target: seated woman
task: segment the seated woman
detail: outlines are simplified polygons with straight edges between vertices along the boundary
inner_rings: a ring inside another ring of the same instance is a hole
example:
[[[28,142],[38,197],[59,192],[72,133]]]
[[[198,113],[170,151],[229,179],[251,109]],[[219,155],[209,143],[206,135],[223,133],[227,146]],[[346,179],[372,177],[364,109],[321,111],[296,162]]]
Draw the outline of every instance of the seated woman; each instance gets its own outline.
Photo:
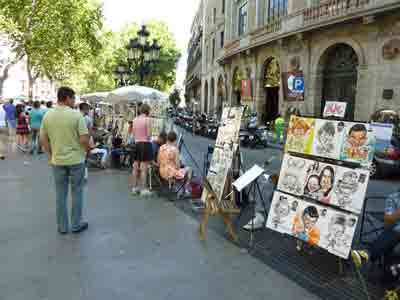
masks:
[[[167,142],[165,145],[161,146],[158,155],[158,163],[160,167],[160,175],[163,179],[168,180],[174,179],[175,180],[184,180],[185,178],[190,179],[191,177],[191,172],[190,168],[181,168],[180,166],[179,151],[176,144],[177,138],[177,134],[172,131],[167,134]],[[186,185],[185,188],[186,191]]]

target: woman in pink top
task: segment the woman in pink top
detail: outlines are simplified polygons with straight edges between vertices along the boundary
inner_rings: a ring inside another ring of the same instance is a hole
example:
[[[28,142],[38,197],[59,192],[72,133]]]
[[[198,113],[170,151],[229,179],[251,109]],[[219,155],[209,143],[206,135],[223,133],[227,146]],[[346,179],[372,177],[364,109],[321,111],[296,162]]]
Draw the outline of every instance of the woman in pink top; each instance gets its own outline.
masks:
[[[150,107],[146,104],[142,104],[140,111],[140,115],[134,119],[133,124],[132,132],[135,140],[136,149],[134,157],[133,171],[132,178],[133,184],[132,193],[137,194],[147,195],[151,194],[147,187],[147,178],[148,164],[153,160],[151,138],[151,121],[149,117],[150,111]]]

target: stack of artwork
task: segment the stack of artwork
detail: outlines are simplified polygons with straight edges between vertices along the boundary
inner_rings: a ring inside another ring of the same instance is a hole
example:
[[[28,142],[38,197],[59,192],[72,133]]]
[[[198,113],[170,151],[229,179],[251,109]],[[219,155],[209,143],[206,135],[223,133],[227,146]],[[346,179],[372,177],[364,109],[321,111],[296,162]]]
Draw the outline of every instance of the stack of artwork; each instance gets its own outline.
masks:
[[[217,201],[222,204],[225,186],[227,181],[228,174],[232,166],[235,154],[236,154],[239,146],[239,133],[241,121],[243,113],[243,107],[227,107],[229,108],[224,108],[221,119],[221,124],[219,128],[218,134],[207,178],[213,190],[218,197]],[[207,198],[207,191],[205,190],[202,196],[204,202]]]
[[[318,119],[293,116],[290,121],[282,166],[278,186],[278,190],[274,195],[267,223],[268,228],[282,233],[291,235],[312,245],[321,247],[337,256],[347,259],[349,255],[359,215],[362,210],[369,180],[369,174],[368,167],[373,158],[375,146],[375,137],[369,124]]]

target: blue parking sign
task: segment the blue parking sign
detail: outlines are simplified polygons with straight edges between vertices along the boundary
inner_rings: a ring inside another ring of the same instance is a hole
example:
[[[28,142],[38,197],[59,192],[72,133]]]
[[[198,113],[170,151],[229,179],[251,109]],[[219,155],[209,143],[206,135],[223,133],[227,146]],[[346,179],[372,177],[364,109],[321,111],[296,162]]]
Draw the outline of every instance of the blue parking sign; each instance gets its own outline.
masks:
[[[293,92],[300,93],[304,93],[304,78],[302,75],[301,77],[297,76],[294,78],[293,89],[294,87]]]

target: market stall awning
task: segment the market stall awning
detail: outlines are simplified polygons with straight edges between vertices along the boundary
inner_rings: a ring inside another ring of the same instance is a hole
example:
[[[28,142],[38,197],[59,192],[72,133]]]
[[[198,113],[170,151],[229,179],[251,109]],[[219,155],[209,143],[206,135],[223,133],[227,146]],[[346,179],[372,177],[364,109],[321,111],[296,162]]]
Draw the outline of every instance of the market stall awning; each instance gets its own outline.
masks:
[[[84,101],[92,102],[97,103],[103,101],[108,97],[109,93],[110,92],[97,92],[95,93],[85,94],[80,96],[80,99]]]
[[[142,102],[146,100],[153,101],[165,102],[168,98],[167,94],[152,88],[141,86],[136,85],[132,86],[126,86],[118,89],[111,92],[105,100],[113,104],[135,103]]]

